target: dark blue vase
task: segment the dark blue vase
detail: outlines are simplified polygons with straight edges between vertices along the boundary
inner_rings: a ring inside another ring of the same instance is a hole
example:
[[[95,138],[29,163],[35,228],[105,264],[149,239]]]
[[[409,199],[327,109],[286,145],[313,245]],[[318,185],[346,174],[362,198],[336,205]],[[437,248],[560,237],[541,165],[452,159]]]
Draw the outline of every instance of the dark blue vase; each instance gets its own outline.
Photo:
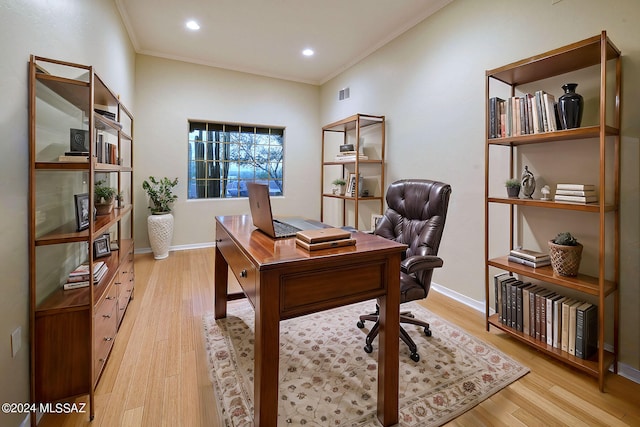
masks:
[[[565,92],[558,100],[557,109],[562,129],[571,129],[580,127],[583,108],[583,97],[575,92],[577,85],[576,83],[569,83],[562,86],[562,88]]]

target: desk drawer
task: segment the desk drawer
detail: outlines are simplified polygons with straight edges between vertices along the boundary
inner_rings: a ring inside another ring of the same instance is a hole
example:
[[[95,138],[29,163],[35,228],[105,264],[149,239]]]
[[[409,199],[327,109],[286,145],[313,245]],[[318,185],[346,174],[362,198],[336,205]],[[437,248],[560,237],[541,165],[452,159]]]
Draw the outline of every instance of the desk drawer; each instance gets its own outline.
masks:
[[[216,245],[226,260],[228,265],[241,286],[245,294],[252,304],[255,306],[257,271],[255,267],[235,244],[224,229],[218,224],[216,231]]]

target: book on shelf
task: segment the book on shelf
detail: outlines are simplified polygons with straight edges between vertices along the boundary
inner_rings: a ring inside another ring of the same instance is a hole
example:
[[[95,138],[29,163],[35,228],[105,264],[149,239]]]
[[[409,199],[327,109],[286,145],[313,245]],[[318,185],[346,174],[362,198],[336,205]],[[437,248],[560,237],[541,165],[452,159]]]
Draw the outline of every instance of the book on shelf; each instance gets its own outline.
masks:
[[[557,195],[576,196],[597,196],[595,190],[571,190],[557,189],[555,194]]]
[[[362,160],[368,160],[368,156],[362,154],[355,151],[348,151],[346,152],[342,152],[338,154],[336,154],[335,159],[335,161],[340,162],[351,162],[357,160],[355,159]]]
[[[89,156],[89,152],[85,151],[67,151],[66,153],[65,151],[65,156],[83,156],[87,157]]]
[[[60,162],[79,163],[88,163],[89,161],[89,156],[63,155],[62,155],[58,157],[58,161]]]
[[[555,201],[567,202],[582,203],[592,203],[598,201],[598,197],[594,195],[592,196],[578,196],[564,195],[560,195],[556,194],[554,197]]]
[[[104,117],[108,118],[113,121],[117,120],[116,119],[116,114],[112,112],[105,110],[97,108],[94,108],[94,111]]]
[[[564,298],[561,294],[556,294],[553,296],[547,298],[546,303],[546,344],[553,347],[554,333],[554,314],[556,314],[554,310],[556,306],[556,302]]]
[[[502,295],[501,282],[511,277],[510,273],[505,272],[494,275],[494,303],[495,313],[498,314],[498,320],[502,323]]]
[[[69,276],[77,276],[86,275],[90,274],[90,270],[89,265],[88,263],[84,263],[76,267],[73,271],[69,273]],[[95,275],[98,270],[105,265],[105,261],[97,261],[93,263],[94,275]]]
[[[534,268],[550,265],[551,262],[549,258],[538,261],[532,261],[517,256],[511,255],[508,256],[508,261],[513,262]]]
[[[510,255],[534,262],[546,260],[550,258],[548,253],[545,253],[537,251],[521,248],[515,248],[510,251]]]
[[[569,324],[570,308],[577,300],[568,298],[562,304],[562,311],[561,330],[560,349],[563,351],[568,352],[569,338]]]
[[[597,351],[597,337],[598,331],[597,314],[597,306],[590,303],[585,303],[576,308],[576,333],[575,356],[582,359],[588,359]]]
[[[64,290],[70,290],[82,288],[90,286],[89,285],[89,281],[84,281],[80,282],[70,283],[66,283],[62,286]]]
[[[556,190],[580,190],[582,191],[595,190],[595,185],[591,184],[568,183],[567,183],[560,183],[556,185]]]
[[[555,348],[560,348],[561,344],[562,324],[562,306],[563,302],[569,298],[562,295],[562,297],[553,301],[553,329],[552,333],[553,335],[552,346]]]
[[[537,287],[531,283],[527,283],[522,289],[522,306],[523,314],[522,323],[523,327],[522,332],[526,335],[530,335],[530,292]]]
[[[544,289],[542,291],[535,294],[535,339],[543,341],[546,341],[546,297],[552,294],[554,292]]]
[[[568,337],[568,353],[575,356],[576,331],[577,310],[578,306],[582,305],[584,303],[581,301],[577,301],[569,306],[569,314]]]

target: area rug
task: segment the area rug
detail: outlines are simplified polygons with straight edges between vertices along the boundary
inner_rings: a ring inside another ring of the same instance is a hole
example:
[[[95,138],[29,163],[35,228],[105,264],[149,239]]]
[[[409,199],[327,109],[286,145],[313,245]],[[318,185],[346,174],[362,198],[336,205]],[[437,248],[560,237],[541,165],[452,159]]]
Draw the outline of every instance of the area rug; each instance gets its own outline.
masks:
[[[374,324],[369,321],[362,331],[356,327],[358,315],[375,310],[375,300],[283,321],[280,325],[279,405],[278,409],[278,426],[323,426],[376,427],[380,425],[376,417],[377,387],[377,338],[371,355],[364,352],[365,332]],[[467,411],[512,382],[526,374],[529,370],[490,345],[474,337],[415,303],[402,305],[402,310],[409,309],[419,318],[429,322],[433,335],[427,339],[420,327],[405,325],[406,329],[417,344],[421,359],[417,364],[410,359],[407,347],[400,341],[399,426],[434,426],[441,425]],[[215,320],[213,314],[203,316],[203,329],[211,380],[214,385],[222,425],[229,427],[253,426],[254,312],[247,300],[229,302],[226,319]]]

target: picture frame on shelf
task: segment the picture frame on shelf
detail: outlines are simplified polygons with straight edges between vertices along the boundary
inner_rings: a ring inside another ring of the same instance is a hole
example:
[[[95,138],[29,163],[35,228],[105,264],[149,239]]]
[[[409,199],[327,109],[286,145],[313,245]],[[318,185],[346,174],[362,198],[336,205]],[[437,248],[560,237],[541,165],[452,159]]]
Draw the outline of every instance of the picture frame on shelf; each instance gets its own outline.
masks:
[[[70,152],[89,152],[89,134],[88,130],[70,128]]]
[[[345,196],[350,197],[355,197],[356,178],[356,174],[354,173],[349,173],[349,175],[347,183],[347,188],[345,194]]]
[[[111,254],[110,241],[110,237],[109,233],[105,233],[98,238],[94,242],[94,258],[98,258],[110,255]]]
[[[89,202],[89,193],[82,193],[74,195],[75,205],[76,227],[77,231],[81,231],[87,229],[89,226],[90,217]]]
[[[380,220],[382,219],[384,215],[378,214],[372,214],[371,217],[371,232],[374,232],[376,229]]]

